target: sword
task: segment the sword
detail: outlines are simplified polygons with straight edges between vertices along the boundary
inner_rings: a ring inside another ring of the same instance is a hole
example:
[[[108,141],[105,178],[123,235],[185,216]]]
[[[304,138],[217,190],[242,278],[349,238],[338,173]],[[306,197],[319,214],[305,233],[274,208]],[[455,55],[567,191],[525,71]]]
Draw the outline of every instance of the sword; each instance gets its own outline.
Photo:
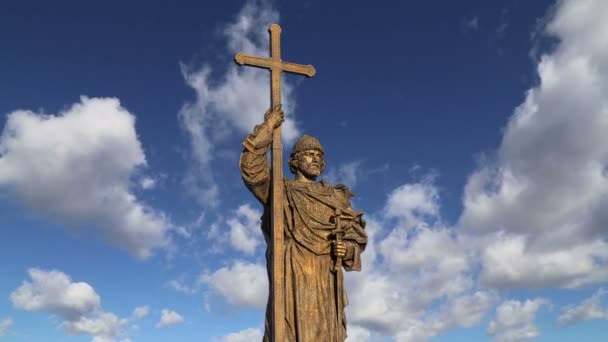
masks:
[[[332,271],[335,275],[336,288],[336,299],[337,321],[337,326],[338,330],[336,334],[337,341],[342,342],[341,336],[341,327],[343,319],[342,314],[343,316],[342,308],[343,310],[343,281],[341,269],[342,267],[342,257],[336,256],[336,258]],[[332,232],[335,242],[341,242],[345,232],[341,226],[341,222],[342,210],[337,208],[334,214],[335,228]]]

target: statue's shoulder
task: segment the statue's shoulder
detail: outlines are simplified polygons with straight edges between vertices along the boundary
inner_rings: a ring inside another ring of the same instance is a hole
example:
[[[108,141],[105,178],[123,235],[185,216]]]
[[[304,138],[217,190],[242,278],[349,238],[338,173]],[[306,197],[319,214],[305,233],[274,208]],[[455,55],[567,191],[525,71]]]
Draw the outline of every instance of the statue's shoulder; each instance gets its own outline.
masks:
[[[350,190],[345,184],[328,184],[325,180],[321,180],[321,183],[323,186],[331,189],[338,194],[348,199],[355,196],[355,193]]]

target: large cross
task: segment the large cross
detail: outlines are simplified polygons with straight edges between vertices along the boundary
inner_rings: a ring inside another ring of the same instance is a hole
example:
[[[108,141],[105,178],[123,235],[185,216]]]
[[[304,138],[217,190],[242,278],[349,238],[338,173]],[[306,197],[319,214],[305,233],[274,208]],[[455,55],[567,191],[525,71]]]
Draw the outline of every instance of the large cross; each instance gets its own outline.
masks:
[[[271,194],[272,222],[272,277],[270,293],[272,300],[272,336],[274,342],[285,342],[284,328],[285,324],[284,299],[284,253],[283,240],[284,228],[283,215],[284,187],[283,180],[281,126],[273,130],[272,149],[272,190]],[[281,61],[280,38],[281,28],[277,23],[269,26],[270,40],[270,57],[266,58],[247,55],[241,52],[237,53],[235,57],[236,64],[247,65],[270,70],[271,74],[270,92],[271,96],[271,109],[277,108],[281,103],[281,73],[286,72],[303,75],[310,77],[314,76],[317,70],[311,65],[303,65]]]

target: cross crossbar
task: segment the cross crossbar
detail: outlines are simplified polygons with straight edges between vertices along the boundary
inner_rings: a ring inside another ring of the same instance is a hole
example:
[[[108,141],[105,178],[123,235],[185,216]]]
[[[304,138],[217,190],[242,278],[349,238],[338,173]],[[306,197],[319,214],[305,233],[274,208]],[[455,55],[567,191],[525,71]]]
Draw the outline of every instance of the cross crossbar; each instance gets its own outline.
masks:
[[[237,64],[251,66],[265,69],[282,71],[291,73],[296,74],[304,75],[308,77],[313,77],[316,73],[316,69],[311,65],[305,65],[293,63],[282,61],[276,61],[270,58],[265,58],[248,55],[240,52],[235,56],[235,60]]]

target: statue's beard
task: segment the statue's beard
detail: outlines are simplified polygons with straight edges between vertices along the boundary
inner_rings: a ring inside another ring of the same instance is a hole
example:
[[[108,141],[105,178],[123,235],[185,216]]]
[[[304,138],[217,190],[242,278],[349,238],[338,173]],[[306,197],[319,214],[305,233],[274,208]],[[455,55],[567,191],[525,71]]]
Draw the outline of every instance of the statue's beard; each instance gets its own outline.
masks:
[[[310,163],[310,164],[303,162],[301,162],[298,169],[306,178],[313,179],[319,176],[322,172],[322,168],[321,164],[315,163]]]

